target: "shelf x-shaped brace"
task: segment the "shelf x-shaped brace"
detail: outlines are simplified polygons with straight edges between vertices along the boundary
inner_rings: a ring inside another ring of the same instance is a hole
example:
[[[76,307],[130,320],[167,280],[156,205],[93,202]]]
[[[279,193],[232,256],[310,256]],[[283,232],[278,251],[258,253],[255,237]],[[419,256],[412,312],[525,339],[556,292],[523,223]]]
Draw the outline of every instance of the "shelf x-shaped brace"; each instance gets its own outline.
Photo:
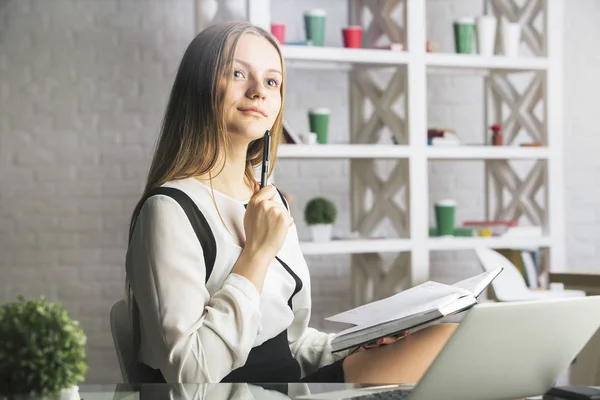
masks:
[[[524,128],[534,141],[545,143],[543,136],[544,129],[542,122],[534,115],[534,110],[537,105],[543,98],[542,94],[543,90],[544,76],[540,74],[535,75],[521,96],[505,75],[495,74],[490,76],[490,90],[495,96],[497,101],[502,99],[511,112],[506,120],[502,123],[506,144],[511,144],[514,140],[519,132],[520,128]],[[502,104],[499,101],[496,106],[498,117],[501,115],[501,108]]]
[[[394,12],[397,6],[401,5],[405,5],[405,2],[400,0],[354,0],[349,2],[349,16],[350,24],[353,24],[365,26],[365,18],[363,18],[363,13],[367,8],[372,16],[370,23],[364,28],[363,43],[369,46],[376,45],[382,37],[387,37],[391,43],[404,43],[403,37],[404,33],[403,29],[393,18]]]
[[[352,73],[351,80],[356,92],[356,96],[363,100],[354,107],[352,117],[354,118],[353,143],[376,143],[383,128],[387,126],[392,134],[396,139],[398,143],[405,143],[405,122],[392,108],[397,101],[405,94],[406,88],[406,79],[405,72],[401,67],[395,70],[387,85],[384,89],[379,88],[370,75],[369,70],[365,68],[357,68]],[[364,102],[365,98],[369,100],[373,106],[373,111],[366,121],[364,115]]]
[[[531,49],[536,56],[542,56],[544,53],[544,47],[543,34],[536,29],[534,24],[537,17],[543,10],[543,0],[527,0],[520,8],[515,0],[489,0],[494,14],[499,17],[504,16],[511,22],[518,22],[522,28],[522,36],[523,40]]]
[[[535,195],[543,185],[545,176],[545,161],[537,161],[528,174],[525,179],[521,180],[514,170],[509,164],[507,160],[490,161],[490,173],[494,181],[494,187],[496,196],[496,200],[494,216],[495,220],[518,220],[524,213],[533,225],[539,226],[543,225],[544,210],[538,204],[535,199]],[[509,203],[505,206],[503,204],[503,188],[510,192],[511,196]]]
[[[355,215],[355,230],[364,235],[370,234],[376,227],[378,223],[387,217],[395,228],[399,235],[404,235],[407,230],[407,220],[406,213],[393,199],[398,192],[406,183],[406,162],[402,160],[397,161],[393,171],[390,175],[389,180],[385,181],[379,178],[375,172],[377,166],[374,160],[353,160],[353,183],[362,194],[359,199],[353,199],[358,202],[357,207],[358,215]],[[373,195],[373,203],[369,211],[365,211],[365,207],[366,188],[370,189]]]
[[[357,254],[353,255],[354,267],[352,270],[353,300],[353,305],[358,306],[390,296],[395,294],[410,287],[411,283],[409,270],[410,262],[410,255],[408,252],[398,253],[393,260],[389,268],[385,268],[382,257],[378,253]]]

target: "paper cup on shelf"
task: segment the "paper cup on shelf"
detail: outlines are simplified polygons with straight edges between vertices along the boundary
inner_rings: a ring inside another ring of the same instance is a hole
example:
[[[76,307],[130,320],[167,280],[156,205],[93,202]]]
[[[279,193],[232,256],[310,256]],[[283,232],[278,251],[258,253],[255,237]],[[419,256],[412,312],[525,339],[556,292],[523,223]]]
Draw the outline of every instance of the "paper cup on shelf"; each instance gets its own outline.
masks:
[[[324,46],[325,39],[326,11],[322,9],[312,9],[304,12],[304,23],[305,27],[306,39],[307,40],[311,41],[314,46]]]
[[[271,32],[279,42],[280,44],[284,44],[285,42],[285,35],[286,25],[281,23],[271,23],[270,28]]]
[[[331,110],[327,108],[321,107],[317,108],[311,108],[308,113],[309,119],[309,123],[310,131],[316,133],[317,137],[317,142],[321,144],[326,144],[328,136],[328,128]]]
[[[504,19],[501,25],[501,30],[502,46],[503,54],[508,57],[518,57],[521,38],[521,26],[517,23],[508,22],[508,21]]]
[[[317,144],[317,134],[313,132],[309,132],[301,134],[301,139],[303,144],[312,145]]]
[[[349,48],[362,48],[362,35],[363,31],[361,26],[349,26],[342,29],[344,47]]]
[[[497,25],[497,19],[492,16],[482,16],[477,18],[476,23],[476,28],[477,48],[480,55],[486,56],[490,56],[494,55],[494,53]]]
[[[473,52],[473,45],[475,25],[475,18],[466,17],[457,20],[453,23],[454,33],[455,47],[456,53],[463,54],[469,54]]]
[[[453,236],[454,232],[456,201],[448,199],[436,202],[434,206],[436,223],[437,228],[439,236]]]

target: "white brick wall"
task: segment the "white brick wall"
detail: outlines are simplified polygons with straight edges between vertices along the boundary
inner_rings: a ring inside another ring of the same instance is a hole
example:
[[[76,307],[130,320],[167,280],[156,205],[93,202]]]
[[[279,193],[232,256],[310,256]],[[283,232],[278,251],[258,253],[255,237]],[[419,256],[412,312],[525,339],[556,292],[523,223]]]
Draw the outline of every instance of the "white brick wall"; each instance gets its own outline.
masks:
[[[600,201],[599,180],[600,164],[595,154],[600,146],[600,115],[598,111],[598,102],[595,98],[600,91],[600,79],[598,75],[600,64],[600,52],[592,50],[591,42],[600,35],[600,27],[597,22],[600,15],[600,2],[592,0],[577,0],[575,4],[568,2],[565,11],[565,27],[567,27],[564,38],[565,78],[565,175],[567,243],[566,247],[568,268],[579,271],[600,272],[600,266]]]
[[[193,33],[193,9],[191,0],[11,0],[0,3],[0,216],[0,303],[14,298],[19,293],[29,296],[41,295],[60,300],[83,325],[89,337],[89,382],[112,382],[119,379],[108,323],[108,307],[123,294],[124,262],[128,217],[141,189],[167,95],[180,58]],[[600,192],[593,189],[595,171],[600,165],[595,159],[596,135],[595,90],[600,83],[594,72],[600,65],[600,57],[591,38],[599,37],[596,21],[600,14],[597,0],[567,2],[566,20],[571,27],[566,33],[566,154],[568,246],[569,268],[595,270],[599,240],[593,235],[598,226],[596,211]],[[346,140],[348,131],[347,74],[336,71],[290,71],[286,112],[288,120],[299,129],[307,129],[306,108],[323,104],[332,108],[332,140]],[[291,192],[301,238],[309,238],[301,217],[303,205],[313,193],[326,193],[336,201],[340,209],[339,234],[348,230],[348,165],[347,161],[309,162],[281,162],[277,181]],[[429,123],[456,127],[467,140],[478,140],[482,121],[480,83],[474,78],[432,76],[429,80]],[[465,207],[458,210],[458,220],[483,216],[482,169],[477,163],[449,164],[435,163],[430,167],[431,198],[452,195]],[[345,308],[350,300],[347,256],[307,258],[313,275],[314,325],[328,329],[321,318]],[[302,39],[301,10],[323,5],[328,9],[327,43],[340,45],[339,30],[346,21],[346,0],[312,1],[279,0],[273,4],[273,18],[288,23],[288,38]],[[449,23],[454,16],[479,13],[482,1],[428,0],[428,36],[447,51],[453,46]],[[434,279],[451,280],[473,272],[474,264],[471,252],[445,252],[432,255]],[[460,178],[476,169],[477,179]],[[302,192],[294,192],[293,187],[303,187]]]
[[[1,3],[0,46],[0,183],[0,247],[2,276],[0,288],[0,303],[22,293],[29,296],[45,295],[60,300],[83,325],[89,339],[89,381],[118,381],[119,375],[109,330],[108,311],[113,302],[123,295],[124,263],[129,215],[143,185],[150,155],[174,73],[182,53],[193,34],[193,6],[191,1],[43,0],[14,0]]]

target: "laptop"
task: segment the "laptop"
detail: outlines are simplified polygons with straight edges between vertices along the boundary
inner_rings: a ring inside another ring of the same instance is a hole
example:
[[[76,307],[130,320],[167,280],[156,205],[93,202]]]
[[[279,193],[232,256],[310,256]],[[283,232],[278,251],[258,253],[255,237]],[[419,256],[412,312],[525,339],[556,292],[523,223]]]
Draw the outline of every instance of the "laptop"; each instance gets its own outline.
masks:
[[[396,385],[325,393],[300,397],[307,399],[346,399],[375,400],[407,398],[413,400],[452,399],[471,400],[512,399],[541,395],[550,389],[564,372],[600,326],[600,296],[500,303],[480,303],[469,309],[452,336],[417,385]]]

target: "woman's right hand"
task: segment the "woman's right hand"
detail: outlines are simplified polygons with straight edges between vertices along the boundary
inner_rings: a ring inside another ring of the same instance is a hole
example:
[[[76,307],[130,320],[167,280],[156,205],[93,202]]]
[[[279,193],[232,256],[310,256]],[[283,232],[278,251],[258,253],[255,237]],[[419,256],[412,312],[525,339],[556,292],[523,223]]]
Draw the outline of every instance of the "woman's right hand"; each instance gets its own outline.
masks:
[[[266,186],[261,189],[259,184],[255,184],[254,194],[248,204],[246,210],[244,221],[244,226],[246,238],[246,242],[244,250],[255,256],[263,257],[269,261],[273,260],[281,248],[284,242],[289,229],[293,222],[293,220],[285,206],[276,200],[277,192],[274,186],[270,185]]]

